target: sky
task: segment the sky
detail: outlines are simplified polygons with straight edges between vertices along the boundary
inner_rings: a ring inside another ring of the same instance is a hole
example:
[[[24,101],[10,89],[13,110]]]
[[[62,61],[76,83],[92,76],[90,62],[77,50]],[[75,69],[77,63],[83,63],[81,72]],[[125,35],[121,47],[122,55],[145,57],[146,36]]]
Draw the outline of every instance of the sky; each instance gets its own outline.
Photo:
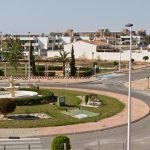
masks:
[[[125,25],[130,22],[134,24],[133,30],[144,29],[150,34],[150,21],[149,17],[150,11],[150,0],[0,0],[0,31],[4,34],[27,34],[29,31],[32,34],[39,34],[43,33],[48,34],[53,31],[54,32],[62,32],[68,29],[74,29],[74,31],[95,31],[101,28],[108,28],[112,31],[119,31],[123,29]]]

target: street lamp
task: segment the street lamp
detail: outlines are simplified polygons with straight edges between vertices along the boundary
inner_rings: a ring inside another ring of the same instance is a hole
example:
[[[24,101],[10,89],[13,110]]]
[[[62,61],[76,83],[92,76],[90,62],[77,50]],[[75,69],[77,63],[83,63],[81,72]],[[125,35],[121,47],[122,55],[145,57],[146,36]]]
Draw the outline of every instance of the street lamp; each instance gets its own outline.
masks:
[[[28,82],[30,82],[30,60],[31,62],[30,57],[30,32],[28,32],[29,38],[29,47],[28,60]]]
[[[92,52],[92,73],[94,76],[94,68],[93,64],[94,60],[94,52]]]
[[[119,72],[121,72],[121,59],[122,47],[122,42],[121,45],[119,52]]]
[[[150,77],[148,75],[147,77],[147,89],[149,89],[149,79]]]
[[[70,71],[69,64],[66,63],[65,68],[65,74],[66,84],[66,88],[68,88],[68,81],[67,81],[69,74]]]
[[[130,135],[131,129],[131,65],[132,51],[131,52],[132,48],[132,28],[133,24],[129,23],[125,25],[126,27],[130,28],[130,44],[129,59],[129,80],[128,95],[128,121],[127,136],[127,150],[130,150],[131,144],[131,133]]]

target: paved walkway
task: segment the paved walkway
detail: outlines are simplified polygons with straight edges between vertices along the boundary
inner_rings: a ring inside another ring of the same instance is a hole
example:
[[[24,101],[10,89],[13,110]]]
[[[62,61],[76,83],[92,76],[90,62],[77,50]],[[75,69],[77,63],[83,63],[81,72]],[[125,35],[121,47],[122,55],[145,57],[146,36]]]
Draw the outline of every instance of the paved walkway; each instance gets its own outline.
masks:
[[[116,115],[102,120],[97,122],[93,122],[81,124],[71,125],[64,126],[50,127],[37,128],[25,129],[0,129],[0,136],[1,138],[5,138],[11,136],[27,137],[38,136],[54,135],[61,134],[68,134],[75,133],[88,132],[92,131],[101,130],[118,126],[122,125],[127,123],[127,99],[128,99],[126,95],[117,94],[109,92],[98,91],[94,90],[75,89],[67,89],[69,90],[73,90],[93,93],[107,95],[118,99],[125,104],[125,106],[124,110]],[[132,121],[135,121],[146,116],[149,112],[149,107],[142,101],[138,99],[134,98],[132,98]]]
[[[147,90],[149,88],[150,90],[150,79],[148,82],[147,78],[142,78],[144,79],[137,80],[132,82],[132,87],[133,89],[142,90]],[[126,87],[128,84],[127,82]]]
[[[42,79],[30,79],[30,83],[41,83],[39,82],[44,83],[52,83],[50,82],[57,83],[66,83],[67,81],[68,85],[70,83],[75,83],[86,82],[90,82],[95,80],[99,80],[97,78],[93,77],[89,78],[77,78],[73,79],[75,78],[64,79],[66,78],[62,79],[56,78]],[[28,83],[28,80],[18,79],[17,78],[15,83],[22,83],[20,82],[24,83]],[[8,83],[8,79],[2,79],[4,80],[0,80],[1,83]]]

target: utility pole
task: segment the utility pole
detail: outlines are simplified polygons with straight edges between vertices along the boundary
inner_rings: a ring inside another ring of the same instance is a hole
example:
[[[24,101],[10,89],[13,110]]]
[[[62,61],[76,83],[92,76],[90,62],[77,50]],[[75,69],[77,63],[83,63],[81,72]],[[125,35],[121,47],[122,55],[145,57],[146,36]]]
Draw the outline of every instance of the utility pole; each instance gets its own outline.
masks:
[[[130,44],[129,59],[129,80],[128,95],[128,121],[127,136],[127,150],[130,150],[131,148],[131,67],[132,63],[131,65],[132,53],[132,28],[133,24],[129,23],[130,24],[126,24],[125,26],[130,28]]]
[[[31,50],[30,43],[31,45],[30,38],[30,32],[28,32],[29,38],[29,47],[28,60],[28,82],[30,82],[30,61],[31,63],[30,56],[30,50],[31,52],[30,48]]]

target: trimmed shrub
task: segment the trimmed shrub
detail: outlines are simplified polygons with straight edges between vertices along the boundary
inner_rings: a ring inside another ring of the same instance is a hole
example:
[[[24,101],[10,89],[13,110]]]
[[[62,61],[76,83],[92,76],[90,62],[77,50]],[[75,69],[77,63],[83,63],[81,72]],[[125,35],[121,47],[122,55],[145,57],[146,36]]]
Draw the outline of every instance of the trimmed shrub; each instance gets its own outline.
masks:
[[[64,150],[64,143],[66,143],[66,150],[71,150],[70,140],[67,136],[61,135],[57,136],[53,139],[51,146],[51,150]]]
[[[4,71],[2,70],[0,70],[0,76],[4,76]]]
[[[49,103],[56,102],[57,98],[58,97],[54,96],[54,93],[48,90],[41,90],[29,88],[23,88],[19,90],[21,90],[34,91],[38,93],[38,94],[42,96],[36,96],[25,98],[17,98],[16,101],[17,106],[33,105],[47,104]]]
[[[92,70],[87,70],[89,71],[84,72],[84,77],[91,76],[92,74]]]
[[[48,76],[55,76],[56,73],[54,72],[48,72]]]
[[[81,66],[80,71],[87,71],[92,69],[89,67],[82,67]]]
[[[0,102],[0,113],[1,113],[6,117],[8,113],[10,113],[14,111],[15,111],[16,107],[16,103],[15,100],[9,99],[1,99]]]
[[[48,66],[48,70],[54,70],[61,71],[62,70],[62,66]]]
[[[45,71],[45,65],[36,65],[36,69],[39,71]]]

